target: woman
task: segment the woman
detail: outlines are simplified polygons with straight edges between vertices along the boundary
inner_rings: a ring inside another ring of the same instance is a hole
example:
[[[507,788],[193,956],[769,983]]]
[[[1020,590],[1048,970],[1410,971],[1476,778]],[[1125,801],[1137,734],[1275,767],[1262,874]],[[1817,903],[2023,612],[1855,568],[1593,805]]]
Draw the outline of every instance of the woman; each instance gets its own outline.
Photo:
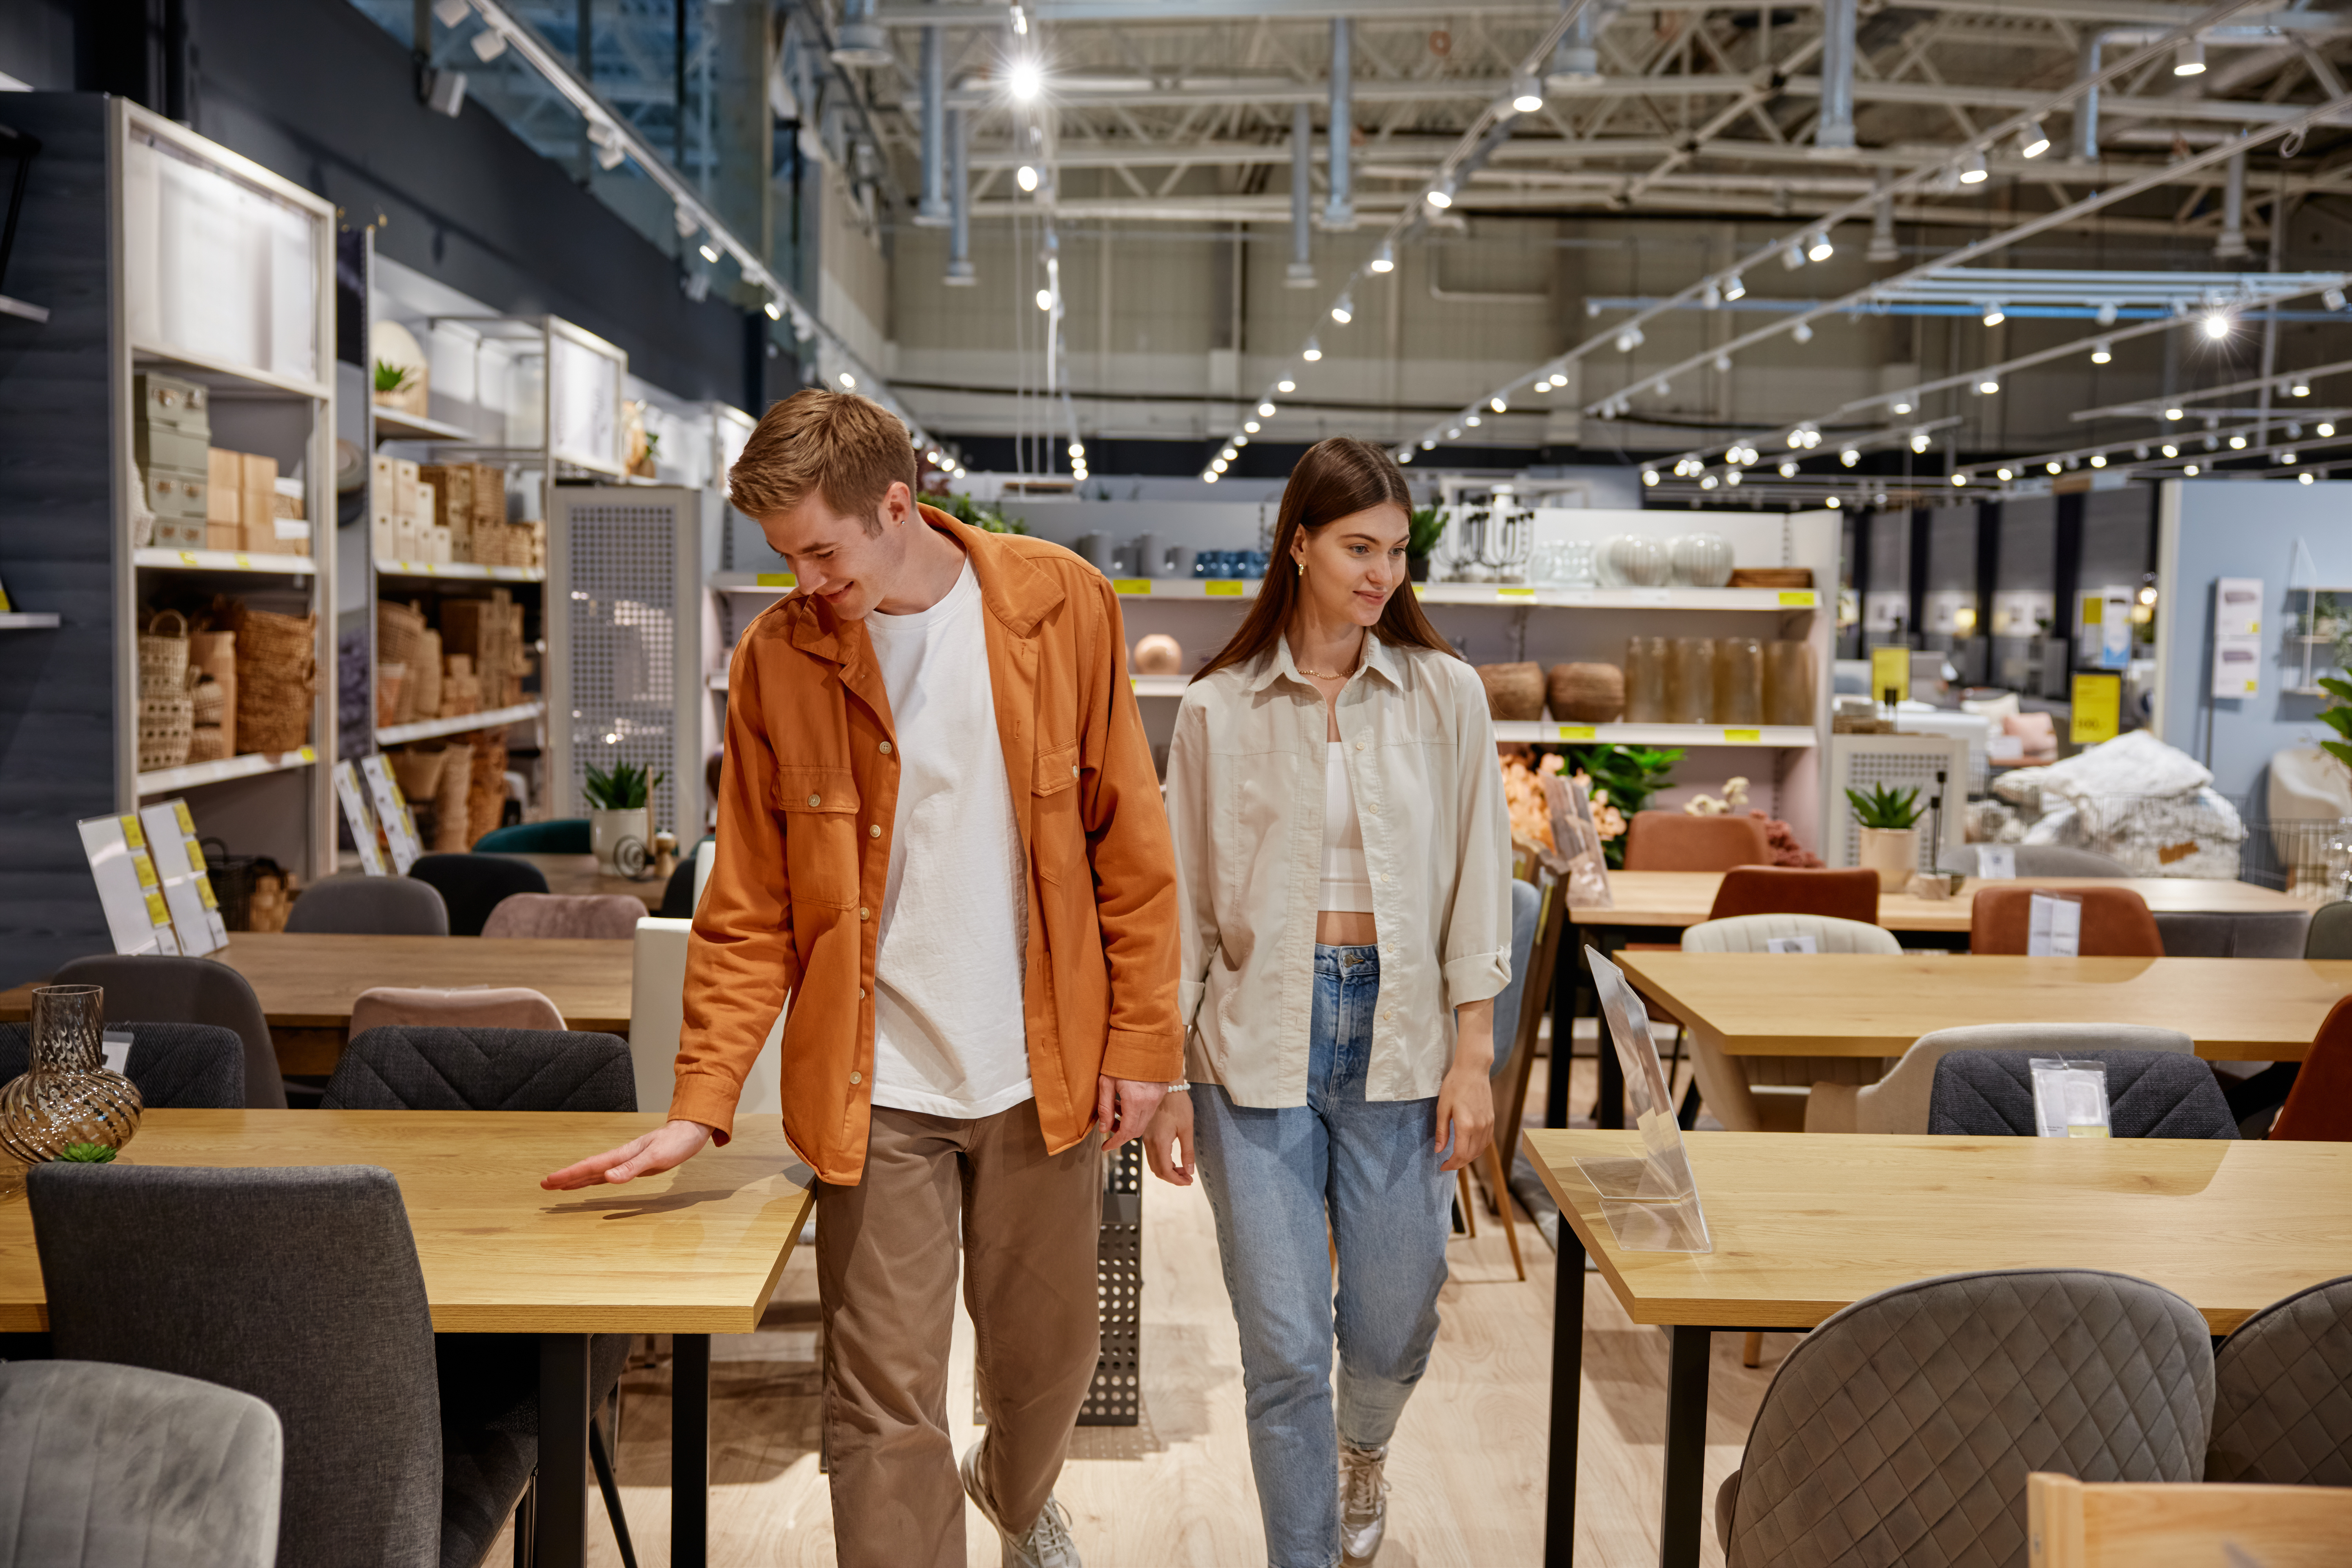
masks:
[[[1238,632],[1187,688],[1170,749],[1167,784],[1184,923],[1180,1005],[1188,1026],[1188,1091],[1169,1095],[1144,1140],[1156,1173],[1188,1185],[1197,1147],[1241,1338],[1252,1459],[1273,1568],[1370,1563],[1384,1532],[1385,1448],[1434,1340],[1455,1171],[1482,1154],[1492,1136],[1493,1000],[1509,977],[1509,827],[1482,682],[1432,627],[1407,585],[1408,492],[1400,471],[1381,448],[1339,437],[1306,452],[1283,493],[1269,575]],[[1340,1361],[1335,1420],[1330,1375],[1335,1332]]]

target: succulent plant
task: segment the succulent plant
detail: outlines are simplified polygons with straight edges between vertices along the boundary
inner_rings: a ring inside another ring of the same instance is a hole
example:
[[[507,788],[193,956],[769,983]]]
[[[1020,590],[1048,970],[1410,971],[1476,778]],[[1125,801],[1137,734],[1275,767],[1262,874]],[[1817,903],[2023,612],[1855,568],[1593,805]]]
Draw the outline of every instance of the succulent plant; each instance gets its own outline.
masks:
[[[114,1162],[118,1152],[114,1147],[100,1143],[84,1142],[67,1144],[57,1158],[63,1163],[103,1163]]]

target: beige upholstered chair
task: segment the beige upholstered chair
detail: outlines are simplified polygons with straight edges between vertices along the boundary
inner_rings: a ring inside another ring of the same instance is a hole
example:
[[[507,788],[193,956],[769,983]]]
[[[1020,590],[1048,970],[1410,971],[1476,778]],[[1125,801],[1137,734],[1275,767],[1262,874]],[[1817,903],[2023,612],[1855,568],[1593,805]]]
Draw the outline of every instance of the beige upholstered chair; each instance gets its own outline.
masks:
[[[1948,1028],[1921,1037],[1877,1082],[1859,1086],[1832,1082],[1817,1082],[1804,1110],[1803,1129],[1806,1132],[1927,1133],[1930,1098],[1937,1062],[1947,1053],[1962,1050],[2029,1051],[2060,1057],[2091,1050],[2132,1050],[2194,1054],[2192,1037],[2175,1030],[2131,1025],[2017,1023]]]
[[[1727,1131],[1798,1131],[1806,1128],[1808,1087],[1824,1081],[1854,1085],[1874,1079],[1883,1068],[1881,1058],[1731,1058],[1700,1030],[1690,1034],[1694,1071],[1704,1101]],[[1710,921],[1686,929],[1682,939],[1683,952],[1764,952],[1773,938],[1811,937],[1819,952],[1898,955],[1902,950],[1895,935],[1877,925],[1814,915],[1764,914]],[[1805,954],[1790,954],[1790,963],[1802,963]],[[1923,1096],[1920,1131],[1926,1130]]]
[[[366,989],[353,1001],[348,1037],[354,1039],[370,1029],[383,1026],[563,1030],[567,1026],[558,1008],[547,995],[529,987],[488,987],[467,990],[379,987]]]
[[[614,894],[567,895],[517,892],[501,900],[489,914],[480,933],[487,939],[541,938],[581,938],[627,941],[633,937],[636,922],[648,915],[645,904],[634,896]]]

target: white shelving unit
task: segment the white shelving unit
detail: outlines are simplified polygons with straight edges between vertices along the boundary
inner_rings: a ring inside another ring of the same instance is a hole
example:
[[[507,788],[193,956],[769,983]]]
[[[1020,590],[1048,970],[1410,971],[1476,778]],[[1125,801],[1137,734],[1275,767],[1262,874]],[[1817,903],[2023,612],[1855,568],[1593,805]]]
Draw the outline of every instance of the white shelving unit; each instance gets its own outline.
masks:
[[[543,584],[547,578],[543,569],[466,563],[418,563],[376,558],[373,563],[376,577]]]
[[[306,745],[296,751],[275,754],[242,753],[227,758],[137,774],[139,796],[142,799],[172,795],[203,785],[312,767],[320,758],[318,747]]]
[[[0,630],[53,629],[61,626],[61,616],[53,612],[0,612]]]
[[[179,570],[285,576],[316,576],[320,564],[309,556],[205,550],[186,550],[152,546],[133,551],[133,566],[143,569]]]
[[[546,703],[536,700],[499,709],[415,721],[407,724],[377,728],[374,732],[379,746],[390,747],[434,738],[487,729],[507,727],[545,717]]]

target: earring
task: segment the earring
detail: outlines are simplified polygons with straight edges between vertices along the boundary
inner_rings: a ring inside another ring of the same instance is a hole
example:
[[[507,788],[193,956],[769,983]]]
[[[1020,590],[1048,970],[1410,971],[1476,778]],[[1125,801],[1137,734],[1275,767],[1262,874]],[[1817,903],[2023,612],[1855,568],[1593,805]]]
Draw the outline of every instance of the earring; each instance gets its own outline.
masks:
[[[1294,563],[1297,566],[1298,574],[1303,579],[1304,572],[1304,563],[1303,560],[1298,560]]]

